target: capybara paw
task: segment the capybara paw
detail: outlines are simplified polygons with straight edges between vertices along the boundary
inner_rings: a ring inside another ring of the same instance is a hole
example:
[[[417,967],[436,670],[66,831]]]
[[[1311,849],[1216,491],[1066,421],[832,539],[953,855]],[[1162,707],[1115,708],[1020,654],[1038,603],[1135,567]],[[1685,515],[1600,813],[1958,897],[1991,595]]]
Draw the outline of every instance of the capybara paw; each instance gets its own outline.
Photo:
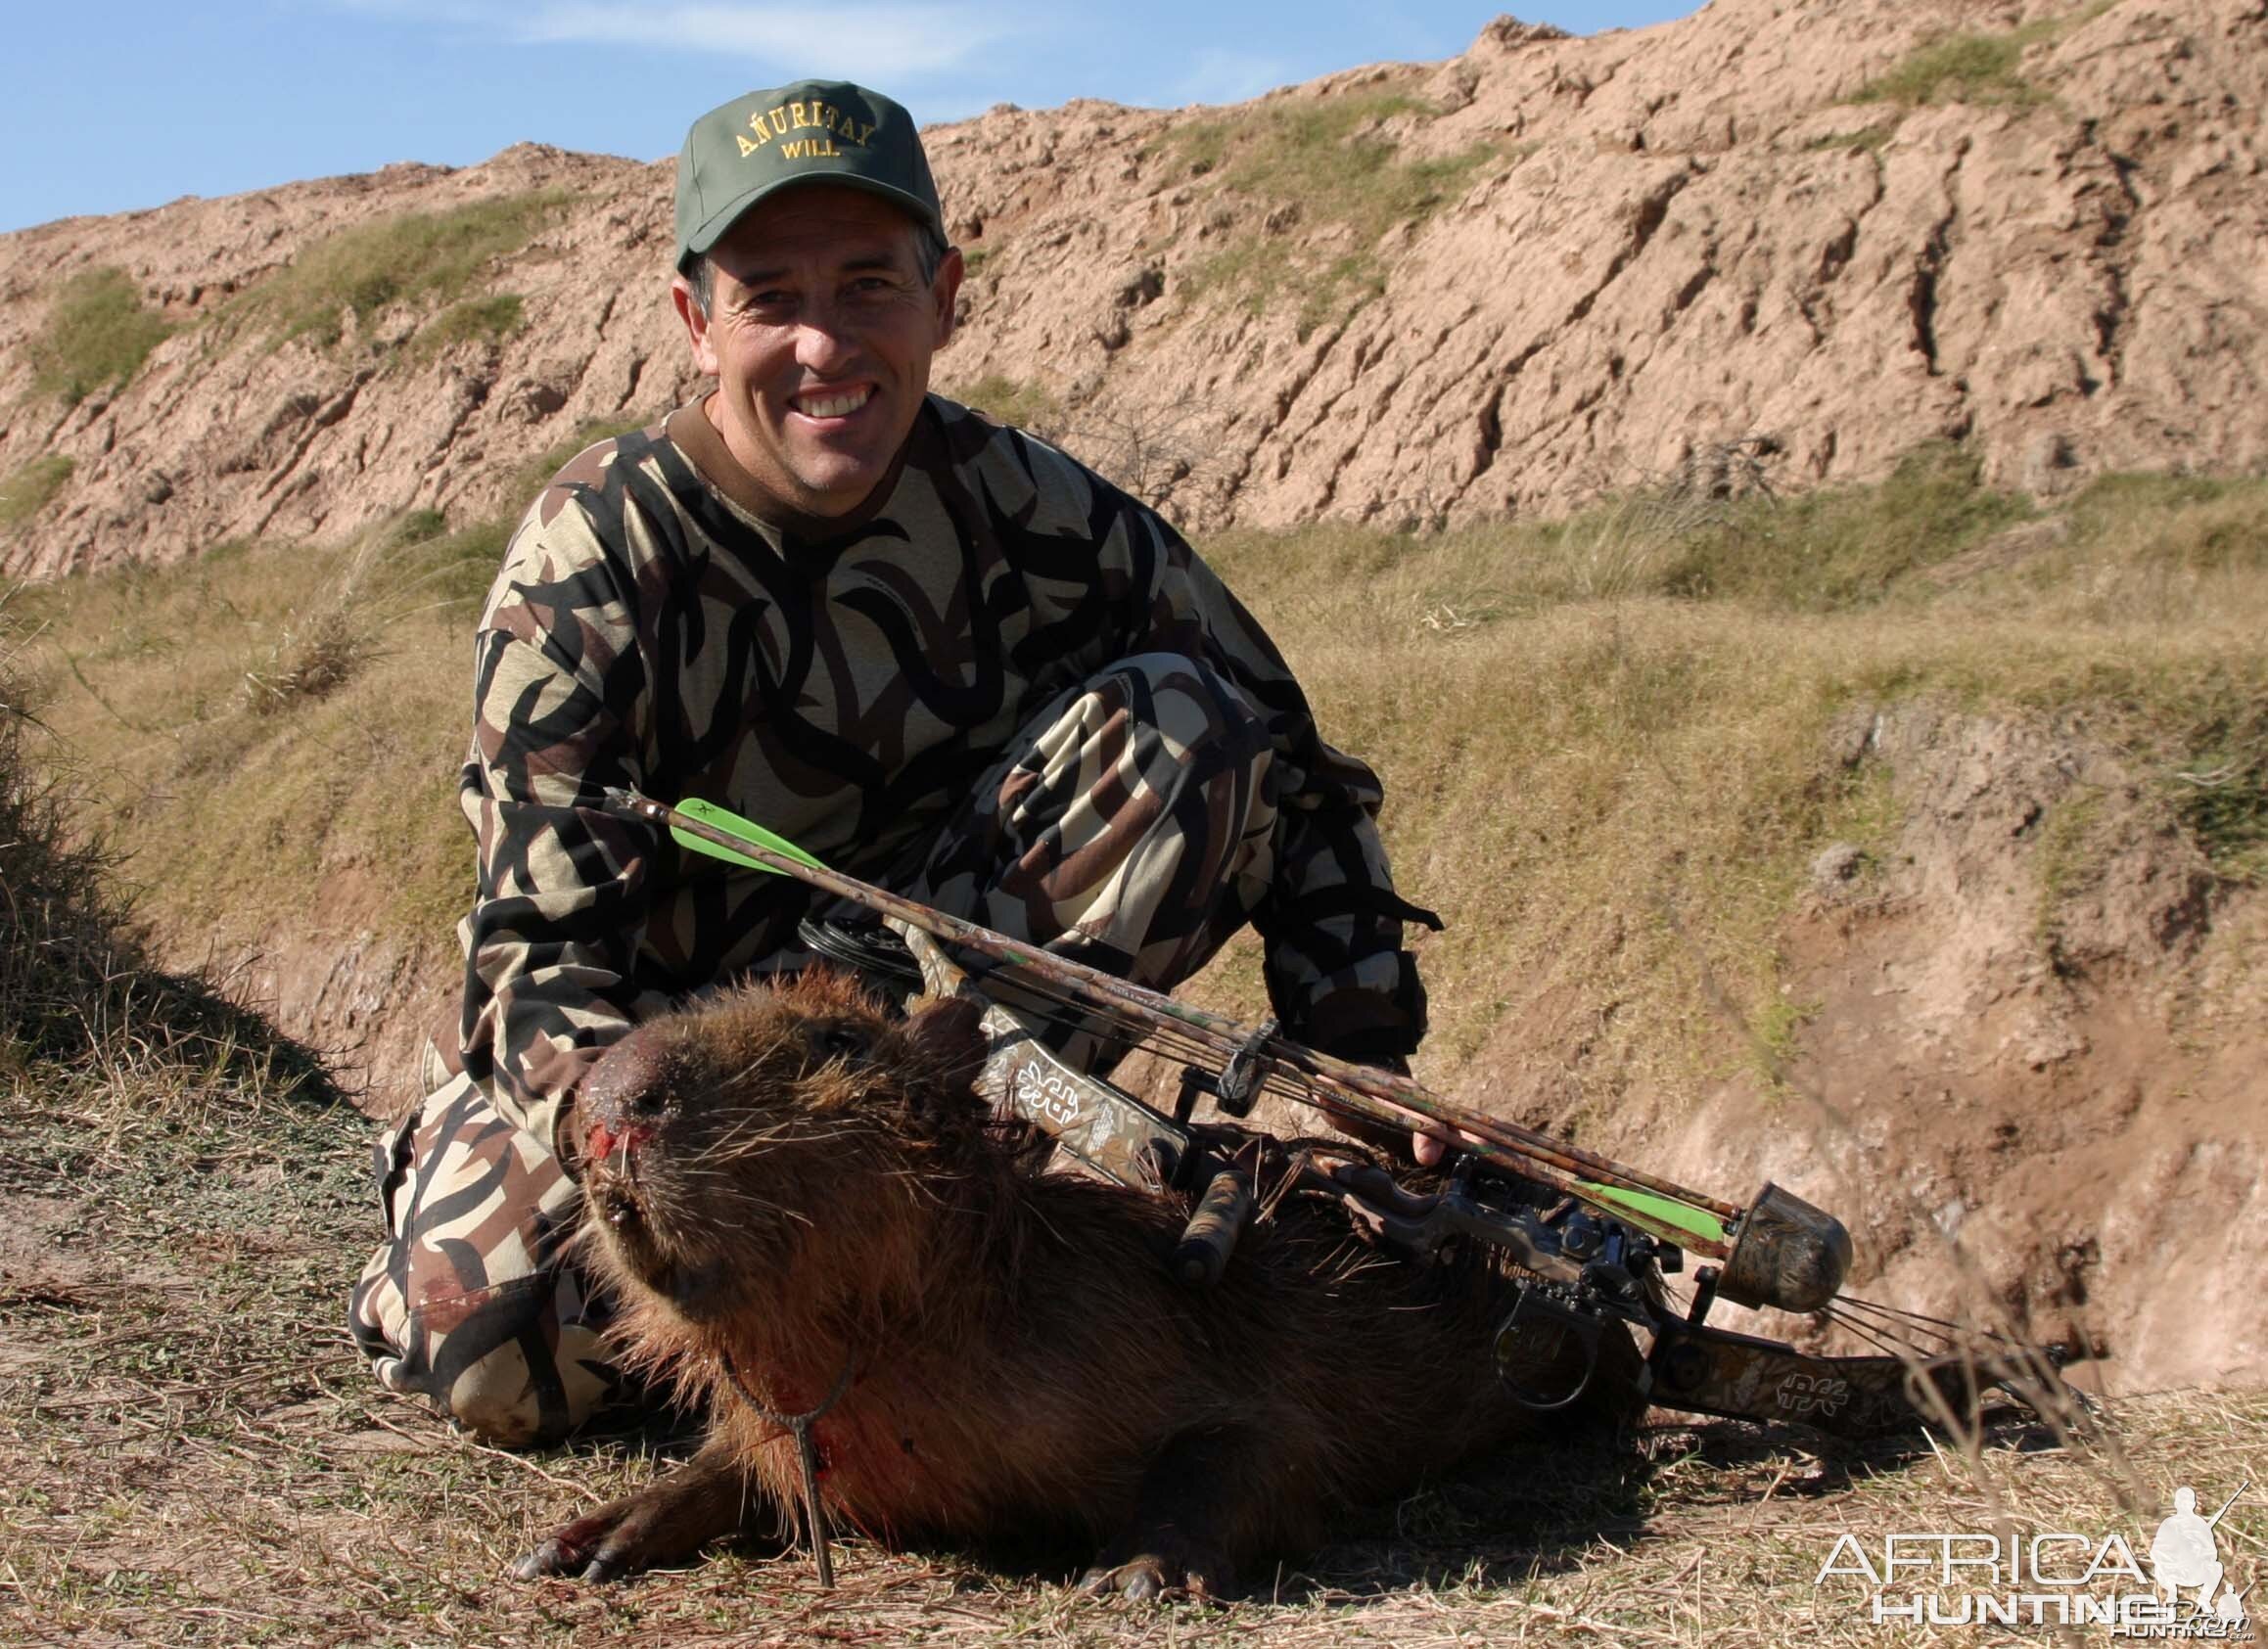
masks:
[[[1107,1557],[1082,1577],[1081,1591],[1095,1596],[1121,1595],[1134,1602],[1159,1602],[1181,1596],[1211,1601],[1227,1593],[1232,1582],[1228,1563],[1210,1550],[1148,1550],[1112,1564]]]
[[[628,1515],[632,1507],[611,1506],[561,1527],[514,1567],[515,1578],[524,1580],[571,1575],[592,1584],[616,1580],[652,1561],[640,1548],[637,1519]]]

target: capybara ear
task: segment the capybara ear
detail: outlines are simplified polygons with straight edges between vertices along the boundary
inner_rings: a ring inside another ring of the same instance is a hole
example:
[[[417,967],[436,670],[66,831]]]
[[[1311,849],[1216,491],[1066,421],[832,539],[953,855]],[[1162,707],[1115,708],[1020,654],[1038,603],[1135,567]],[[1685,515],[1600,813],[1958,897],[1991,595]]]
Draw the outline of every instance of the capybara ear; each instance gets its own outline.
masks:
[[[903,1032],[916,1055],[925,1084],[941,1097],[952,1099],[970,1095],[990,1050],[981,1023],[983,1006],[971,997],[956,995],[932,1000],[908,1018]]]

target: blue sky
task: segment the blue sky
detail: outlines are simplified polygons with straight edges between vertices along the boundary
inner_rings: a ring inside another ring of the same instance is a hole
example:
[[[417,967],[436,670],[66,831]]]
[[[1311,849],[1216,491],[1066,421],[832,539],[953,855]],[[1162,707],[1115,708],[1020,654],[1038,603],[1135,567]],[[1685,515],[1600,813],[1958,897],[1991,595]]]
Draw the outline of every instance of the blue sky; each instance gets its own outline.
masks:
[[[960,0],[221,0],[208,5],[119,0],[88,10],[44,0],[12,9],[0,74],[0,231],[79,212],[109,212],[411,160],[470,164],[520,139],[650,160],[672,154],[693,115],[744,90],[812,73],[855,78],[900,98],[924,123],[973,114],[1002,100],[1040,108],[1081,95],[1156,106],[1238,100],[1276,85],[1378,59],[1431,60],[1460,52],[1502,7],[1501,0],[1433,0],[1398,7],[1320,0],[1235,5],[1180,0],[1075,5],[973,4]],[[1691,11],[1699,0],[1530,0],[1521,15],[1582,32],[1656,22]]]

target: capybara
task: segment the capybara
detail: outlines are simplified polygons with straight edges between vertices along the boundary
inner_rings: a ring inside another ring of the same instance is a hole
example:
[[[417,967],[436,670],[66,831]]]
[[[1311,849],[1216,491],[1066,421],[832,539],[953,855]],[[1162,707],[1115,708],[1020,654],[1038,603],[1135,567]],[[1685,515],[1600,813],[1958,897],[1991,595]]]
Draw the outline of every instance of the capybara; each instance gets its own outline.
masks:
[[[1241,1561],[1311,1546],[1334,1507],[1407,1492],[1423,1477],[1501,1444],[1533,1423],[1490,1372],[1493,1334],[1510,1306],[1509,1285],[1480,1257],[1420,1268],[1381,1258],[1354,1238],[1344,1213],[1320,1198],[1287,1196],[1244,1234],[1217,1287],[1195,1291],[1168,1272],[1186,1206],[1045,1166],[1045,1141],[994,1117],[972,1086],[986,1052],[975,1002],[949,997],[894,1021],[847,976],[814,969],[791,983],[749,985],[706,1008],[647,1022],[607,1053],[586,1080],[577,1107],[589,1259],[621,1295],[626,1358],[712,1405],[713,1427],[698,1454],[640,1492],[565,1525],[520,1565],[523,1577],[578,1572],[594,1580],[683,1558],[728,1533],[784,1538],[798,1527],[804,1488],[797,1443],[773,1418],[833,1403],[813,1427],[826,1518],[882,1541],[1014,1542],[1050,1530],[1100,1550],[1087,1584],[1144,1598],[1177,1587],[1220,1595]],[[1577,1351],[1547,1335],[1529,1384],[1580,1372]]]

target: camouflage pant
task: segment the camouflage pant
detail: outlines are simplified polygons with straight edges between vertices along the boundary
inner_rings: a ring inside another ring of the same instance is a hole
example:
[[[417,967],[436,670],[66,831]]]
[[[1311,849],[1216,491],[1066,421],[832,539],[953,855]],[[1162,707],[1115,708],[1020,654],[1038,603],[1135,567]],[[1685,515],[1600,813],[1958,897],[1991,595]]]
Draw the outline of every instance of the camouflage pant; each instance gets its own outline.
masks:
[[[981,782],[902,891],[921,901],[1163,989],[1195,972],[1247,918],[1271,882],[1276,815],[1269,740],[1259,714],[1232,685],[1185,658],[1152,653],[1121,661],[1047,707]],[[423,1394],[463,1426],[495,1443],[521,1444],[555,1440],[625,1394],[604,1349],[607,1304],[559,1254],[579,1218],[579,1191],[547,1145],[506,1121],[468,1077],[437,1078],[430,1098],[378,1142],[378,1171],[388,1232],[349,1300],[350,1328],[388,1389]]]

